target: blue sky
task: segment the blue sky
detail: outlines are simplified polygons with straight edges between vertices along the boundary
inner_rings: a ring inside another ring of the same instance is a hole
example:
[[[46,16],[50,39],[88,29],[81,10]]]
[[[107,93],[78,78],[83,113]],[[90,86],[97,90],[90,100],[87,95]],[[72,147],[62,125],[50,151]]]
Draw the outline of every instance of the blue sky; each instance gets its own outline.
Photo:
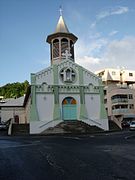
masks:
[[[97,70],[109,67],[119,68],[123,67],[127,69],[135,70],[135,0],[67,0],[4,0],[0,0],[0,87],[8,83],[17,82],[22,82],[26,80],[30,81],[30,73],[35,73],[49,66],[50,64],[49,44],[46,43],[46,37],[55,31],[55,28],[59,18],[59,6],[62,5],[63,11],[63,16],[70,32],[74,33],[79,38],[75,46],[76,63],[81,65],[93,72]]]

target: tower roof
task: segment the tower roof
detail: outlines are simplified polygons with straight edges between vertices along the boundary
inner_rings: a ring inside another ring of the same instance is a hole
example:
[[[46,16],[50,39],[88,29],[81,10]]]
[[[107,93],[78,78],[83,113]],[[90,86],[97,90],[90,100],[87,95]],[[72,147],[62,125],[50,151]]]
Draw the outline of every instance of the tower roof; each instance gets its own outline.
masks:
[[[63,17],[61,13],[61,9],[60,11],[60,15],[56,28],[54,33],[47,36],[46,42],[47,41],[49,43],[51,43],[51,40],[58,37],[67,37],[71,39],[74,43],[76,42],[78,38],[73,34],[69,32],[69,31]]]
[[[69,31],[63,18],[61,14],[56,27],[55,33],[69,33]]]

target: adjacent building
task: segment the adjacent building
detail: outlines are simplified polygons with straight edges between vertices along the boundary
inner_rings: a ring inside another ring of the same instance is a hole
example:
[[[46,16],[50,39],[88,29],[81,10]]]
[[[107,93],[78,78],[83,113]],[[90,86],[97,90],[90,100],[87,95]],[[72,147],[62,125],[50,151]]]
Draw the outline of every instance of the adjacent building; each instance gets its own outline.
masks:
[[[135,120],[135,71],[131,70],[127,70],[123,68],[122,69],[118,69],[106,68],[107,69],[100,70],[94,73],[101,77],[101,78],[104,85],[104,100],[105,106],[109,119],[115,121],[120,128],[122,128],[122,124],[127,123],[133,120]]]
[[[29,124],[30,105],[30,101],[29,92],[28,94],[23,96],[19,98],[15,98],[14,100],[14,98],[4,99],[1,101],[0,102],[0,122],[3,123],[11,122],[12,120],[12,124]]]

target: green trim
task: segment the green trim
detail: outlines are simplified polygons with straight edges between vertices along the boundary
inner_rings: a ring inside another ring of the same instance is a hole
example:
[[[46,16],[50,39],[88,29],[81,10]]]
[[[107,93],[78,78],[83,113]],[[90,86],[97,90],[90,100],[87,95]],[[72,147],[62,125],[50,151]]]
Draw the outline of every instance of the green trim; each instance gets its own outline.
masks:
[[[38,121],[39,120],[38,113],[36,105],[36,89],[35,85],[32,84],[35,84],[36,80],[36,78],[35,74],[31,74],[31,85],[32,83],[31,88],[31,99],[30,114],[30,121]]]
[[[58,66],[55,64],[53,64],[53,84],[58,84]]]
[[[87,110],[85,104],[80,104],[80,119],[88,119],[88,115]]]
[[[54,84],[53,88],[53,92],[52,92],[54,95],[54,104],[53,115],[53,119],[56,120],[60,120],[61,118],[61,114],[59,102],[59,95],[58,80],[58,66],[55,64],[53,64],[53,84]]]
[[[54,104],[59,104],[59,91],[58,86],[54,86],[53,88],[54,94]]]
[[[100,119],[107,119],[107,114],[104,103],[104,90],[103,92],[104,86],[102,84],[101,78],[100,80],[99,78],[99,85],[100,99]]]
[[[54,104],[53,115],[53,119],[56,120],[60,120],[61,119],[61,115],[60,106],[59,104]]]
[[[79,78],[79,85],[83,85],[83,68],[80,66],[78,66]]]
[[[85,104],[85,100],[84,87],[82,86],[80,86],[80,104]]]
[[[35,84],[36,82],[36,75],[33,73],[31,73],[31,85]]]
[[[84,88],[83,84],[84,86],[83,72],[83,67],[79,66],[78,65],[79,78],[79,82],[80,88],[79,86],[80,92],[80,119],[88,119],[88,115],[87,110],[85,104],[85,97]]]

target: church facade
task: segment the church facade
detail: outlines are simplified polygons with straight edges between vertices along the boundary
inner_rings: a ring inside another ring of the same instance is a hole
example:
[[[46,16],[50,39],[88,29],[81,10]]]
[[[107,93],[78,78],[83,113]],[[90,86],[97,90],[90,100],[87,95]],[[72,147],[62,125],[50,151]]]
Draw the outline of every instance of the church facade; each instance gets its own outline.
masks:
[[[74,34],[70,33],[61,14],[55,31],[55,32],[47,37],[47,41],[50,45],[51,62],[51,66],[36,73],[31,73],[31,96],[30,119],[30,134],[38,134],[42,133],[49,128],[54,127],[60,123],[64,121],[81,121],[92,126],[96,126],[104,130],[108,130],[108,121],[104,103],[103,88],[101,79],[91,72],[90,71],[75,63],[74,50],[74,45],[77,40],[77,38]]]

